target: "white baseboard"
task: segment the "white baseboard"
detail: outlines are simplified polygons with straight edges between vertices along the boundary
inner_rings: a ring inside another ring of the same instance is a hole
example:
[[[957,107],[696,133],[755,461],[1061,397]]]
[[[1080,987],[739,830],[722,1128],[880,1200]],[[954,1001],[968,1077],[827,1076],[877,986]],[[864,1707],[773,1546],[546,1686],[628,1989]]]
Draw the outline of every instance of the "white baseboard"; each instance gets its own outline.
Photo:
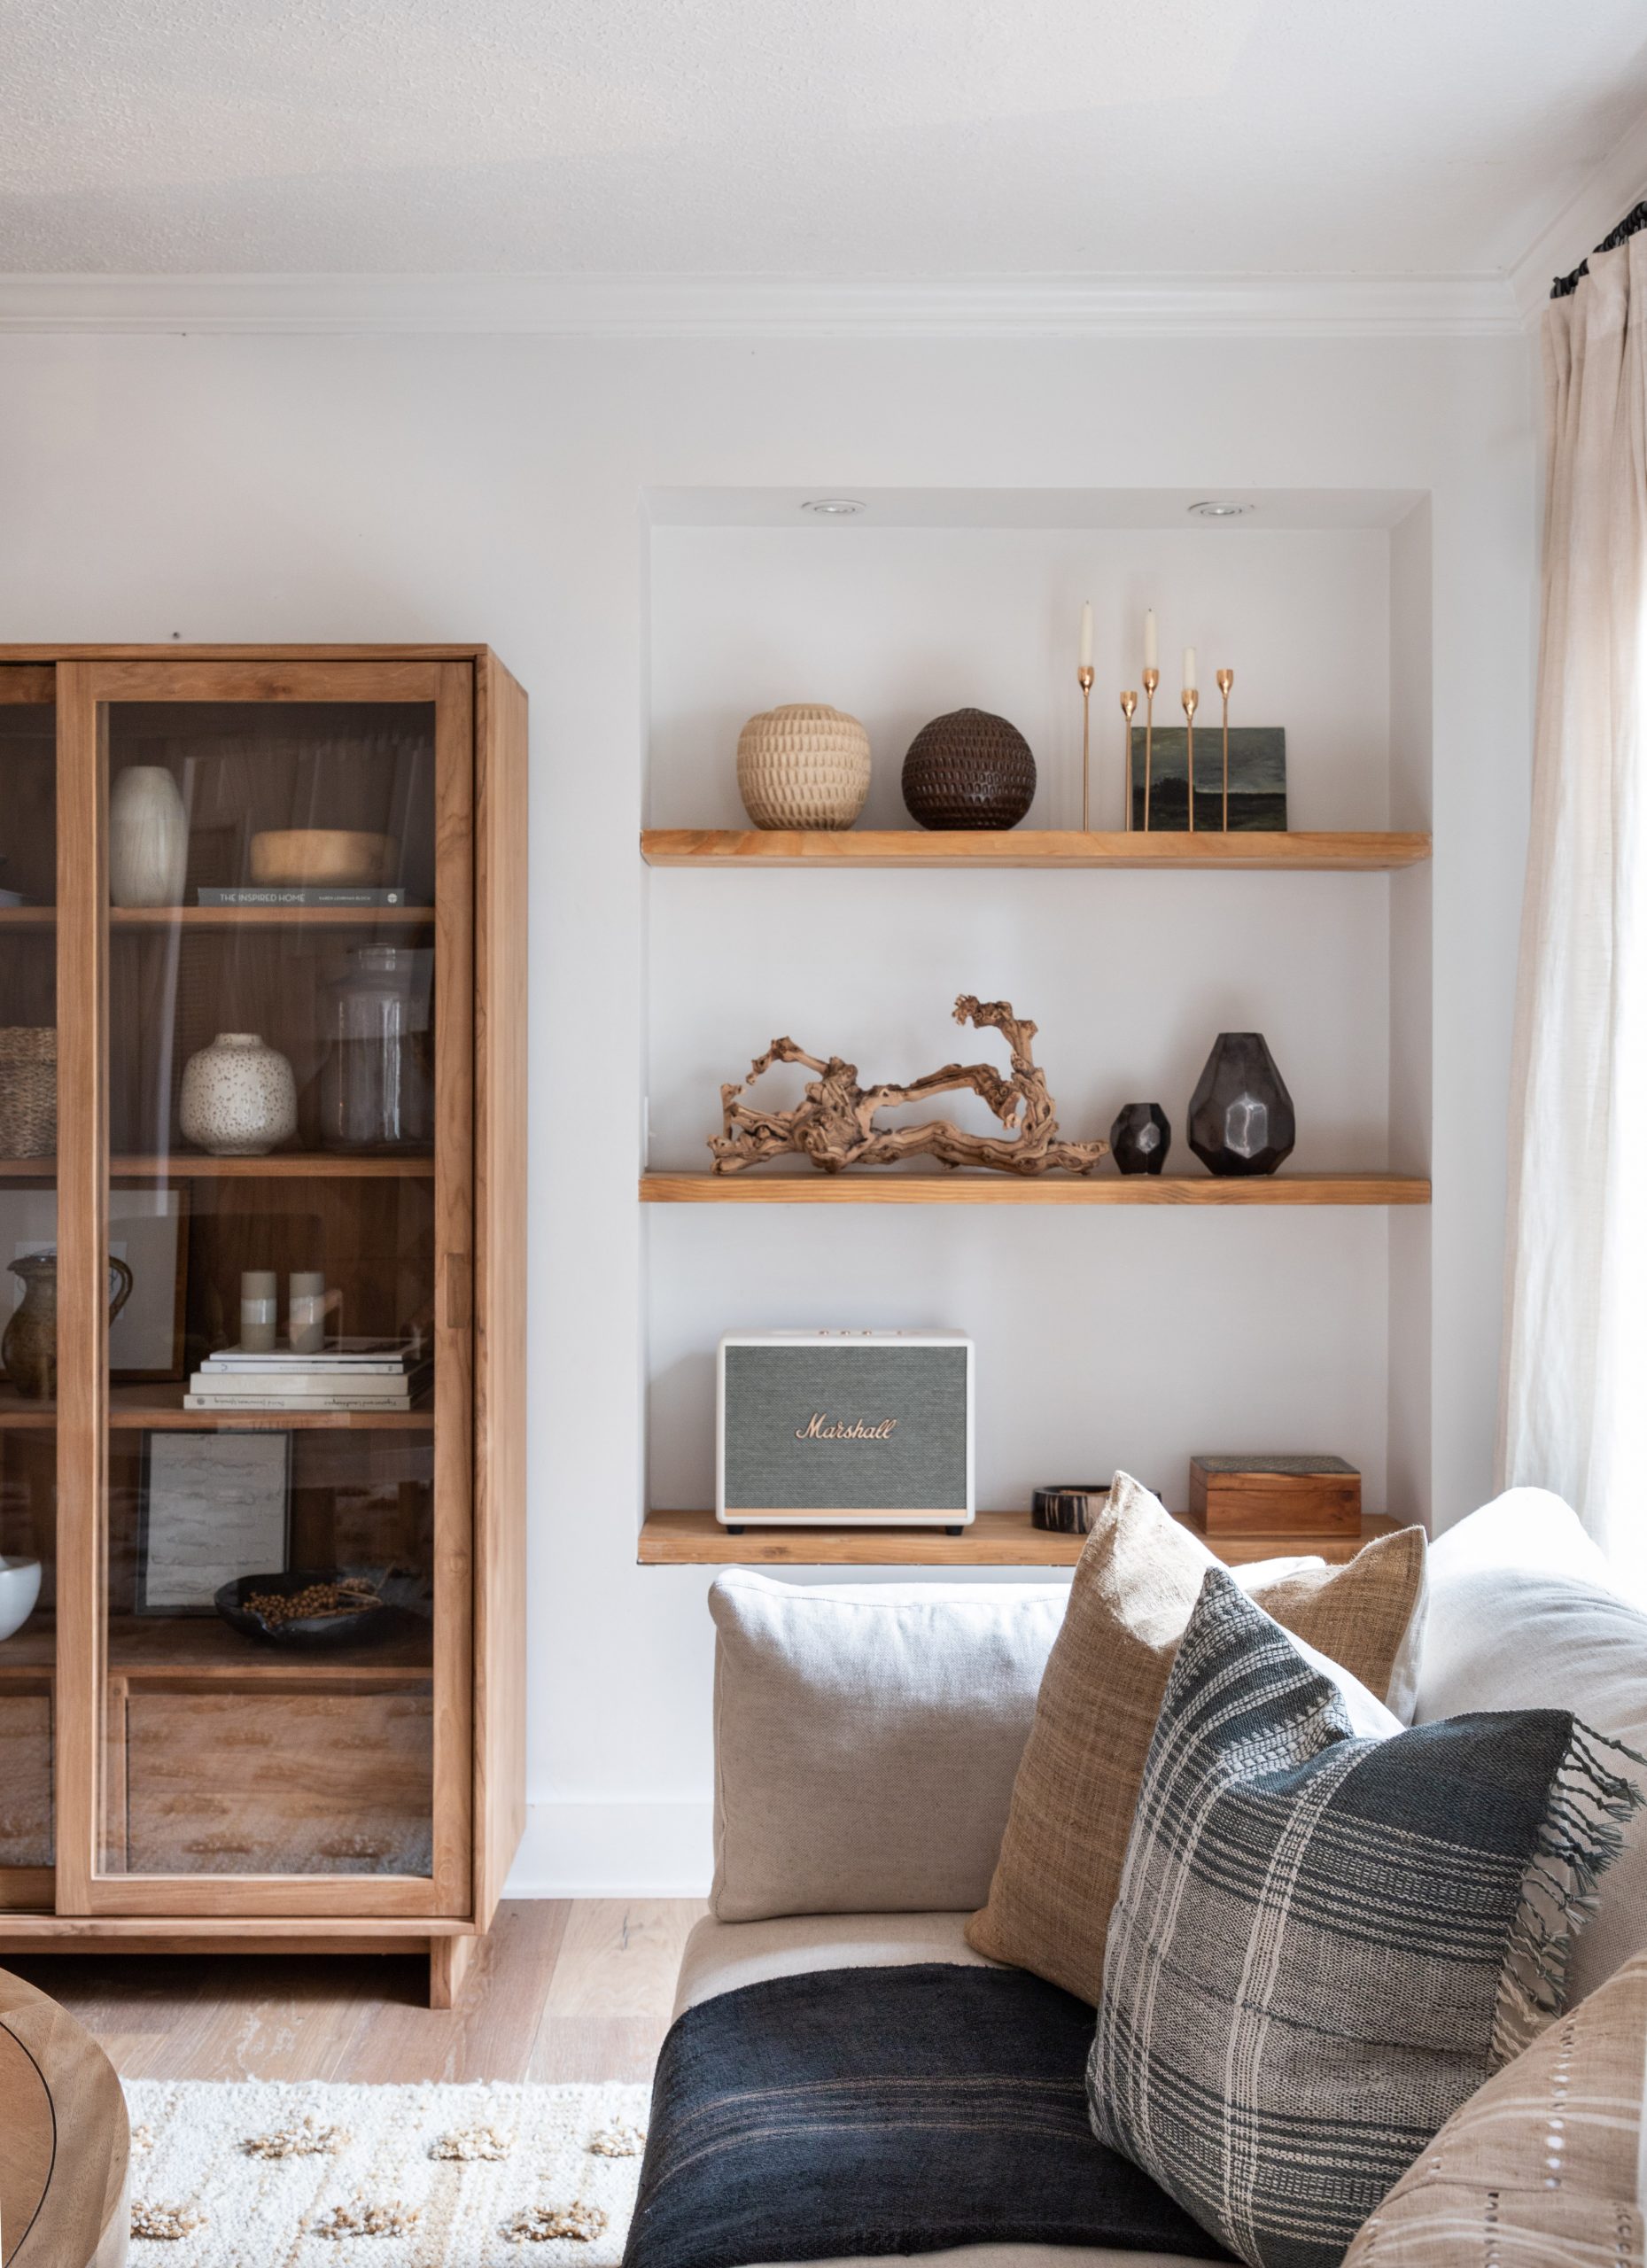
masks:
[[[703,1802],[590,1803],[550,1801],[529,1805],[525,1830],[505,1887],[504,1896],[517,1898],[705,1897],[712,1871],[712,1806]]]

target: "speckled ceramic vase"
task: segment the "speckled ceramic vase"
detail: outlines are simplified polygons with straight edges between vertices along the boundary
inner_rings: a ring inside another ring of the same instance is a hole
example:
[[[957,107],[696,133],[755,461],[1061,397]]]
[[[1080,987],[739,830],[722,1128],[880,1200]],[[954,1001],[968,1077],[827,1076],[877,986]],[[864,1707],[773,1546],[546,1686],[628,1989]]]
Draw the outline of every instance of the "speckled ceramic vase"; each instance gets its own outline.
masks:
[[[160,766],[130,765],[117,774],[110,789],[108,858],[110,899],[114,907],[129,908],[181,905],[184,889],[188,847],[188,821],[182,796],[170,772]]]
[[[297,1125],[295,1080],[290,1061],[255,1034],[222,1032],[206,1048],[190,1056],[183,1072],[180,1099],[180,1128],[185,1140],[215,1155],[263,1155],[292,1136]]]
[[[858,719],[822,703],[793,703],[750,717],[741,731],[736,753],[739,791],[752,823],[760,829],[845,829],[856,823],[866,798],[872,774],[869,736]]]

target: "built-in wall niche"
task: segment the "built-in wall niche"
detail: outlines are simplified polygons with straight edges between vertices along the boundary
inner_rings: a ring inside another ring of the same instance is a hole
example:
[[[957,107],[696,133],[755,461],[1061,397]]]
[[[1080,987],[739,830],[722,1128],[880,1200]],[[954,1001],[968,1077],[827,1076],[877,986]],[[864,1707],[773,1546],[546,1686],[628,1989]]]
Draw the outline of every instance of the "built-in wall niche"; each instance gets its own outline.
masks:
[[[1222,524],[1190,516],[1204,487],[1169,494],[889,496],[848,488],[864,511],[833,520],[800,510],[808,493],[651,498],[647,823],[653,827],[744,828],[734,757],[744,718],[787,700],[824,700],[863,719],[876,764],[864,827],[909,828],[897,778],[912,735],[933,714],[970,703],[1009,716],[1031,742],[1040,777],[1026,831],[1080,826],[1081,705],[1076,675],[1081,602],[1093,602],[1092,826],[1123,823],[1123,687],[1138,684],[1144,609],[1158,613],[1162,679],[1156,715],[1177,722],[1180,648],[1196,646],[1206,723],[1217,666],[1235,669],[1232,722],[1286,726],[1292,829],[1426,830],[1430,818],[1428,506],[1410,493],[1239,497],[1255,509]],[[1175,1130],[1169,1172],[1200,1173],[1183,1138],[1188,1094],[1219,1029],[1264,1030],[1298,1107],[1293,1172],[1426,1173],[1429,1149],[1429,869],[1421,860],[1395,872],[1040,871],[983,864],[962,871],[656,867],[649,874],[648,1161],[655,1172],[704,1171],[719,1092],[776,1034],[857,1062],[865,1078],[903,1079],[995,1048],[949,1020],[957,992],[1006,998],[1040,1026],[1037,1046],[1068,1137],[1104,1134],[1123,1102],[1161,1101]],[[843,1205],[825,1208],[648,1208],[654,1504],[712,1502],[711,1354],[721,1330],[769,1324],[959,1325],[979,1338],[980,1470],[992,1503],[1022,1506],[1051,1467],[1133,1465],[1181,1503],[1190,1454],[1203,1448],[1340,1449],[1363,1465],[1370,1511],[1423,1511],[1427,1464],[1428,1215],[1264,1208],[1242,1212]],[[983,1106],[960,1098],[954,1115],[983,1127]]]
[[[1216,722],[1216,669],[1233,667],[1232,723],[1284,726],[1288,734],[1290,825],[1294,830],[1370,829],[1425,822],[1391,807],[1392,613],[1401,564],[1391,526],[1423,506],[1409,493],[1264,500],[1239,520],[1201,521],[1176,496],[1087,498],[1088,524],[1068,524],[1068,499],[950,497],[945,506],[867,495],[858,516],[820,519],[786,500],[743,498],[742,513],[676,494],[656,501],[651,534],[648,825],[656,827],[745,827],[733,757],[745,717],[787,701],[823,701],[858,715],[870,734],[874,769],[863,827],[910,826],[897,787],[904,754],[919,726],[944,711],[975,705],[1008,716],[1029,739],[1039,776],[1027,829],[1081,825],[1081,702],[1076,677],[1080,606],[1094,605],[1092,812],[1095,828],[1123,826],[1122,688],[1139,687],[1145,610],[1157,613],[1162,672],[1156,721],[1178,726],[1182,648],[1197,649],[1204,729]]]

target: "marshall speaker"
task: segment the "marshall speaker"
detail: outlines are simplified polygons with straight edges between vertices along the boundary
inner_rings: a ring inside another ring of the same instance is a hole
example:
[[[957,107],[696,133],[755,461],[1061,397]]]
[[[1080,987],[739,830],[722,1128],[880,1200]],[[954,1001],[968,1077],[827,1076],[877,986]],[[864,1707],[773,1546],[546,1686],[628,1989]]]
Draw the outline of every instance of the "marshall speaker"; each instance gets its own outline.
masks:
[[[721,1524],[942,1526],[957,1530],[973,1519],[973,1343],[960,1332],[778,1332],[729,1334],[719,1343],[717,1514]]]

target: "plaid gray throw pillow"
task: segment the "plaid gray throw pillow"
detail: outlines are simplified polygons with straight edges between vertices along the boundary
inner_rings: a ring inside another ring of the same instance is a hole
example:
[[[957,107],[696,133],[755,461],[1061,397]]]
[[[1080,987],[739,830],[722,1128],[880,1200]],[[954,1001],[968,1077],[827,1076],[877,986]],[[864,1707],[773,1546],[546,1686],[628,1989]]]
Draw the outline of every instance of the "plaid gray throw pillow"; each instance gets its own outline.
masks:
[[[1561,2010],[1568,1946],[1642,1792],[1607,1767],[1602,1752],[1625,1753],[1558,1710],[1463,1716],[1377,1740],[1354,1737],[1343,1697],[1221,1568],[1210,1571],[1179,1651],[1155,1729],[1108,1939],[1104,1992],[1087,2079],[1097,2137],[1131,2158],[1251,2268],[1334,2268],[1360,2225],[1456,2109]]]

